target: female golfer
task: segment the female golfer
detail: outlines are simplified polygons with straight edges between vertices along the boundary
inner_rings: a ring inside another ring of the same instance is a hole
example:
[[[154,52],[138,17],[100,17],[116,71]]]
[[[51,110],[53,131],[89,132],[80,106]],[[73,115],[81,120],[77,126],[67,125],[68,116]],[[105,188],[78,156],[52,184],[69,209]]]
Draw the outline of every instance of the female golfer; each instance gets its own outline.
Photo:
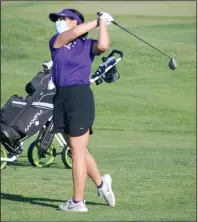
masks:
[[[110,175],[101,176],[96,163],[93,157],[87,150],[89,139],[89,135],[93,133],[92,128],[95,116],[95,112],[94,97],[89,84],[89,76],[91,73],[91,68],[94,57],[108,50],[110,42],[107,27],[114,19],[107,13],[101,12],[98,19],[84,23],[84,18],[82,14],[76,10],[72,9],[65,9],[58,13],[49,13],[50,20],[55,23],[57,33],[49,40],[49,45],[53,62],[52,73],[52,79],[57,89],[54,99],[54,104],[53,119],[54,125],[53,132],[58,133],[63,133],[64,137],[72,152],[72,165],[73,187],[73,197],[58,207],[60,210],[69,211],[88,211],[84,199],[84,193],[87,175],[94,181],[98,189],[98,194],[105,199],[110,206],[115,206],[115,198],[111,186],[112,181]],[[99,31],[98,40],[86,39],[88,32],[99,26]]]

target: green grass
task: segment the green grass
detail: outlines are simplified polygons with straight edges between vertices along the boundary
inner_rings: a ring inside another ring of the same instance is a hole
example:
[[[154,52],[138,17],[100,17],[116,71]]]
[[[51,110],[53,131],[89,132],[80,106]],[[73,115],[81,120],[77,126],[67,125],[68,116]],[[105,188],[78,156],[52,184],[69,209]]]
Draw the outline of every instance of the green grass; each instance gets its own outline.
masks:
[[[56,210],[57,205],[72,196],[72,181],[71,170],[65,169],[60,157],[57,156],[52,166],[44,169],[34,168],[30,165],[27,159],[27,149],[34,137],[24,143],[24,152],[13,164],[9,164],[1,173],[1,221],[8,221],[152,221],[196,221],[196,16],[196,2],[62,2],[44,2],[36,1],[32,2],[3,2],[1,10],[1,28],[1,104],[3,105],[11,95],[16,94],[22,96],[26,95],[24,88],[25,84],[30,81],[41,68],[42,61],[51,59],[47,43],[54,32],[54,26],[48,19],[48,14],[53,11],[58,11],[65,7],[78,9],[84,13],[87,20],[94,19],[97,11],[110,11],[118,22],[145,40],[177,59],[178,67],[174,72],[168,68],[168,60],[150,47],[114,26],[110,26],[111,47],[108,53],[115,48],[123,51],[125,58],[117,65],[121,76],[120,80],[112,84],[103,84],[99,86],[92,86],[95,95],[96,111],[96,117],[94,125],[94,134],[91,138],[89,147],[96,159],[102,173],[111,173],[113,180],[113,186],[116,196],[117,204],[115,208],[109,208],[102,199],[98,198],[94,184],[88,179],[85,195],[89,212],[84,214],[67,213]],[[92,68],[94,72],[100,62],[101,58],[96,58]],[[97,38],[97,31],[92,31],[88,37]]]

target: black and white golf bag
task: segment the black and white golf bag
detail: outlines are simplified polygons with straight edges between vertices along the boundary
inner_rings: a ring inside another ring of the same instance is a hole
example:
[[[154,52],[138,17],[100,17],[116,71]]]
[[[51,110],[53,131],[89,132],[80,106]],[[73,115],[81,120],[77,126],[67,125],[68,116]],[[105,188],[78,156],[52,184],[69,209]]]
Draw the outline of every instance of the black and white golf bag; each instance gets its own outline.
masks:
[[[1,109],[0,114],[0,141],[9,152],[13,152],[17,153],[17,150],[19,147],[20,140],[26,137],[30,137],[38,133],[46,122],[52,117],[53,103],[53,99],[55,92],[55,87],[50,87],[49,83],[51,83],[51,70],[43,65],[44,71],[39,73],[26,85],[25,89],[28,94],[26,98],[20,97],[17,95],[13,95],[6,103]]]

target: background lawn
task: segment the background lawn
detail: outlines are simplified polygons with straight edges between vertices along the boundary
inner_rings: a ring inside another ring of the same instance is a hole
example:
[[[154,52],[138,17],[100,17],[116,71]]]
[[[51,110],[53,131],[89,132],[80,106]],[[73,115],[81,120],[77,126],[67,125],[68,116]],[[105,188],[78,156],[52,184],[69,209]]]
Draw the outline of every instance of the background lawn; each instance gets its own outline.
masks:
[[[168,68],[168,60],[150,47],[111,24],[109,30],[111,41],[111,47],[105,55],[109,54],[111,50],[116,49],[122,50],[126,58],[117,65],[121,76],[120,80],[112,84],[91,85],[95,95],[96,111],[96,117],[94,127],[95,134],[91,138],[89,147],[96,159],[102,173],[108,173],[112,175],[117,204],[115,208],[108,207],[102,199],[98,198],[95,186],[90,179],[88,179],[85,196],[89,212],[84,214],[60,212],[56,210],[57,206],[72,196],[72,182],[71,171],[65,168],[59,155],[57,156],[52,167],[39,169],[31,166],[27,158],[27,149],[34,137],[24,143],[24,153],[13,163],[8,165],[1,173],[1,221],[8,221],[152,221],[196,221],[196,2],[189,1],[161,2],[124,2],[118,1],[84,2],[32,1],[22,2],[3,2],[1,6],[1,106],[14,94],[26,97],[25,86],[41,69],[42,62],[50,59],[48,41],[54,33],[54,24],[49,21],[48,16],[49,12],[56,12],[66,8],[76,8],[84,14],[86,20],[96,19],[96,11],[106,11],[112,14],[117,22],[155,46],[177,59],[178,67],[174,72]],[[101,57],[97,57],[93,65],[93,73],[101,62]],[[90,38],[97,38],[97,29],[89,34]]]

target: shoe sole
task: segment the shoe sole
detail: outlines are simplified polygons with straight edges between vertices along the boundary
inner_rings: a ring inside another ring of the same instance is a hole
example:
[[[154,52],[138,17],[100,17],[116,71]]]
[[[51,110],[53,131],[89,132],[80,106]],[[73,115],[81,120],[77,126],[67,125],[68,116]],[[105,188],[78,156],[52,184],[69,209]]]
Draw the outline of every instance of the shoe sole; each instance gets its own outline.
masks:
[[[59,207],[58,209],[62,211],[66,211],[75,212],[86,212],[89,210],[85,208],[86,209],[70,209],[66,208],[68,209],[63,209]]]

